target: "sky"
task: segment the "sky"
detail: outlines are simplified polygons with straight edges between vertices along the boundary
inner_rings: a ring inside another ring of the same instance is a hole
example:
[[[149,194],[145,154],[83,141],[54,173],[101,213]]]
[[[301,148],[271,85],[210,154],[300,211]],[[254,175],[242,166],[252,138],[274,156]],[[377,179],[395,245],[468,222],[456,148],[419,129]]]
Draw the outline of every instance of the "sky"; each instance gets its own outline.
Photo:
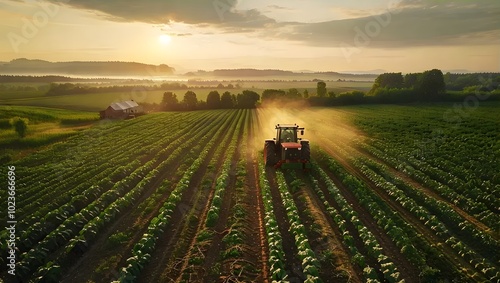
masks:
[[[170,65],[179,73],[188,71],[243,68],[351,72],[418,72],[435,68],[445,71],[500,72],[500,0],[465,1],[421,0],[208,0],[105,0],[0,0],[0,62],[6,62],[18,58],[39,59],[58,62],[69,61],[123,61]]]

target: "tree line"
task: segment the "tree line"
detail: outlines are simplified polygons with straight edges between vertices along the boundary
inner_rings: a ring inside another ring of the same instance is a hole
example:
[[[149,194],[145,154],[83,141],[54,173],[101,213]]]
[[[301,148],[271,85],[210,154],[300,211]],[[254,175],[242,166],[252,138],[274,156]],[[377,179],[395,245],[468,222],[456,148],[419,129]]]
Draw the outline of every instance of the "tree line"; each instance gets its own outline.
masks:
[[[46,92],[45,95],[49,96],[68,95],[113,92],[130,92],[139,90],[142,91],[169,90],[208,88],[205,86],[188,86],[185,84],[177,82],[166,82],[159,85],[123,85],[101,86],[89,86],[84,84],[64,83],[51,83]],[[219,89],[232,89],[239,88],[238,83],[236,86],[230,83],[226,85],[220,84],[216,87]]]
[[[84,84],[62,83],[51,83],[45,95],[60,95],[94,93],[115,92],[164,90],[166,91],[160,104],[143,104],[147,110],[173,110],[180,111],[184,110],[207,109],[254,108],[260,103],[264,105],[268,103],[276,102],[299,101],[314,106],[324,106],[375,103],[400,103],[446,101],[461,101],[469,94],[480,93],[489,94],[489,99],[500,99],[500,73],[444,74],[438,68],[418,73],[409,73],[404,75],[400,72],[380,74],[375,80],[372,87],[368,92],[356,91],[337,93],[327,88],[326,82],[316,79],[316,93],[310,93],[307,89],[300,91],[295,87],[287,90],[277,89],[266,89],[260,95],[252,90],[245,90],[237,94],[233,94],[228,91],[241,86],[229,84],[225,86],[221,84],[217,85],[218,89],[229,89],[221,94],[215,90],[210,92],[206,101],[198,100],[193,90],[206,87],[189,87],[185,84],[177,82],[167,82],[157,85],[133,85],[89,86]],[[172,90],[183,90],[187,91],[181,99]]]
[[[380,103],[402,103],[448,101],[462,101],[468,95],[472,93],[488,93],[491,100],[500,100],[500,74],[490,74],[482,76],[478,74],[457,75],[443,74],[438,68],[418,73],[409,73],[404,75],[400,73],[383,73],[376,78],[372,87],[368,92],[356,91],[337,93],[327,88],[326,81],[316,81],[316,93],[311,93],[306,89],[301,92],[296,87],[287,90],[277,89],[265,89],[261,95],[251,90],[246,90],[238,94],[231,94],[228,90],[221,95],[218,91],[210,91],[206,101],[197,100],[196,94],[192,91],[187,91],[181,100],[172,92],[165,92],[160,105],[148,105],[144,108],[151,110],[181,111],[185,110],[208,109],[253,108],[259,105],[271,104],[276,105],[293,101],[299,101],[307,105],[316,106],[325,106]],[[457,82],[463,84],[459,92],[455,91]],[[447,80],[453,80],[451,91],[447,86]],[[468,84],[463,83],[464,79],[458,78],[467,78]]]
[[[162,102],[159,106],[160,110],[169,111],[197,110],[206,109],[221,109],[244,108],[255,108],[260,98],[259,94],[250,90],[245,90],[241,93],[236,94],[232,94],[228,91],[225,91],[222,95],[216,90],[210,92],[207,97],[206,101],[198,100],[195,92],[189,90],[183,96],[182,100],[178,99],[176,94],[170,91],[163,94]]]
[[[469,95],[478,93],[485,94],[492,100],[500,100],[500,73],[452,74],[448,73],[444,75],[441,70],[433,69],[418,73],[410,73],[403,75],[401,72],[397,73],[385,73],[381,74],[376,78],[372,87],[367,93],[360,91],[355,91],[340,93],[336,93],[327,89],[327,84],[323,81],[318,81],[316,87],[316,94],[309,94],[306,89],[302,94],[293,88],[288,91],[280,90],[265,90],[262,95],[262,103],[264,104],[268,101],[287,101],[301,99],[306,101],[309,105],[316,106],[348,105],[353,104],[378,103],[400,103],[423,102],[450,101],[462,101]]]

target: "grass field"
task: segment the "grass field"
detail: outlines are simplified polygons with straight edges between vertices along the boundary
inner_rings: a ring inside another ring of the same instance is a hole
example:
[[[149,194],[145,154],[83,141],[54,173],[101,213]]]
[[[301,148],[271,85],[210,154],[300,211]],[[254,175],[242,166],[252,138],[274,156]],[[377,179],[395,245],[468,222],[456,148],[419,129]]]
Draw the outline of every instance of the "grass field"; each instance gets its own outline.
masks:
[[[155,113],[124,121],[101,121],[59,142],[27,155],[14,163],[17,187],[16,196],[16,214],[17,280],[61,282],[227,282],[404,282],[499,282],[500,208],[500,121],[498,117],[499,102],[481,102],[477,108],[469,108],[459,123],[445,114],[454,109],[452,104],[388,106],[378,105],[332,108],[225,110]],[[276,170],[263,164],[264,139],[273,137],[275,123],[296,123],[307,128],[304,136],[312,145],[312,168],[309,172]],[[5,270],[7,231],[2,233],[1,276],[8,282],[15,281]],[[6,176],[7,167],[0,168],[1,176]],[[1,190],[1,199],[6,199],[7,190]]]
[[[0,158],[4,161],[12,158],[16,159],[41,147],[64,139],[91,126],[95,122],[99,119],[98,113],[94,112],[77,111],[69,110],[40,107],[22,106],[4,106],[0,105],[0,121],[7,123],[14,117],[28,118],[28,129],[25,137],[21,139],[16,132],[13,127],[0,129]]]

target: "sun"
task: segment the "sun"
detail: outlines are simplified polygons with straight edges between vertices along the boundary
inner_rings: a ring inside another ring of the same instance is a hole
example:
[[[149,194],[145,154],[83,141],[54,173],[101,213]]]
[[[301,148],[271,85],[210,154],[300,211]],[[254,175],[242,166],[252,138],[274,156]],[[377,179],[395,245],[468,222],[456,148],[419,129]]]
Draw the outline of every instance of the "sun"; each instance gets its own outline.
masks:
[[[168,45],[171,41],[172,40],[171,36],[170,36],[166,34],[161,34],[163,35],[160,35],[158,39],[160,43],[164,45]]]

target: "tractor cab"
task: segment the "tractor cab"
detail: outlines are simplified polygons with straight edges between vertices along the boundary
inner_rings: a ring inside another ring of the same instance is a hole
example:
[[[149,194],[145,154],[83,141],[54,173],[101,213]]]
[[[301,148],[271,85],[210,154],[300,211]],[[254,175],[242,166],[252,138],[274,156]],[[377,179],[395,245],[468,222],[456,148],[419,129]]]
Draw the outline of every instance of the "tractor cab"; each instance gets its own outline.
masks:
[[[281,143],[291,142],[296,143],[301,139],[299,138],[298,137],[298,132],[300,129],[303,136],[304,130],[303,128],[298,128],[298,126],[296,125],[283,125],[277,124],[276,127],[277,132],[277,136],[276,140],[277,140]]]
[[[297,136],[300,135],[304,135],[304,128],[299,127],[297,124],[278,124],[275,126],[276,132],[276,138],[265,140],[264,155],[266,165],[278,168],[300,168],[304,169],[310,167],[309,158],[310,160],[310,154],[309,141],[303,139]]]

